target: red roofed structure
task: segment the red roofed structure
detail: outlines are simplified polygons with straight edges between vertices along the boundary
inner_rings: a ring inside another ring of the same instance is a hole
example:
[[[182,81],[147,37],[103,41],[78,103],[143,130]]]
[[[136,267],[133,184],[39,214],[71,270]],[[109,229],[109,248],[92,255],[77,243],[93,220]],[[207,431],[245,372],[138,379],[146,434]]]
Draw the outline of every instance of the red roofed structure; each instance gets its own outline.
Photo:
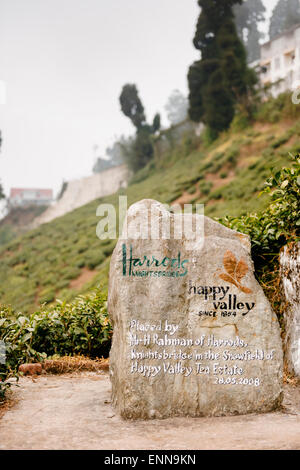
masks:
[[[48,205],[52,203],[53,197],[53,193],[52,189],[23,188],[11,188],[9,201],[10,205],[14,207],[18,206],[39,205]]]

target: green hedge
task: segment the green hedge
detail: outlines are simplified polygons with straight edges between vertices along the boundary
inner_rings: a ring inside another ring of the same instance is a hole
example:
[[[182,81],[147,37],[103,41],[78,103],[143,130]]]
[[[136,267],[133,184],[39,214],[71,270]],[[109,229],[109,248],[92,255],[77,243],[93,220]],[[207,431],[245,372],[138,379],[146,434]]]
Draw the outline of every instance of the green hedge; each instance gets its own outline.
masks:
[[[10,385],[9,378],[18,376],[17,372],[19,364],[27,362],[43,361],[46,357],[56,354],[61,356],[79,354],[85,355],[94,358],[108,355],[109,351],[112,332],[111,326],[108,318],[106,296],[98,290],[88,297],[79,296],[75,301],[69,304],[61,302],[57,302],[56,306],[50,310],[40,310],[29,316],[14,313],[9,307],[0,306],[0,340],[4,341],[6,346],[6,365],[0,365],[0,399],[4,398],[5,391]]]
[[[266,181],[264,190],[262,192],[270,195],[270,204],[265,210],[258,213],[254,213],[236,218],[232,217],[226,217],[218,220],[225,225],[235,230],[249,235],[252,243],[252,255],[256,257],[272,256],[278,254],[281,247],[285,244],[292,241],[298,241],[300,236],[300,155],[292,157],[293,163],[290,168],[285,167],[277,172]]]

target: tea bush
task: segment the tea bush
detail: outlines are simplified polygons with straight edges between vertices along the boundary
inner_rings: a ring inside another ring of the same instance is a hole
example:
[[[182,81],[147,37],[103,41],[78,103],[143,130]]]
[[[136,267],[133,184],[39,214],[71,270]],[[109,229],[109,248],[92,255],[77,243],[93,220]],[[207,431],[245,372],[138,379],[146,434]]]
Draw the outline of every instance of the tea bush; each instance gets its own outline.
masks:
[[[0,366],[0,399],[4,397],[5,392],[10,385],[10,377],[18,377],[18,367],[21,363],[43,361],[46,357],[56,354],[61,356],[81,354],[94,358],[108,355],[112,331],[107,312],[106,296],[99,290],[87,297],[79,296],[71,303],[62,302],[58,301],[52,310],[41,310],[27,316],[13,312],[11,308],[0,305],[0,340],[6,344],[6,363]]]
[[[40,292],[40,302],[43,303],[50,303],[55,300],[55,290],[52,289],[52,288],[48,288],[43,290]]]
[[[85,258],[87,267],[92,270],[103,262],[105,258],[104,254],[98,250],[90,250],[86,252],[86,256]]]
[[[279,122],[282,118],[294,119],[299,118],[299,106],[295,106],[292,101],[290,92],[286,92],[281,94],[275,98],[270,97],[268,100],[260,105],[255,117],[256,120],[263,122],[274,123]]]
[[[269,205],[263,212],[251,214],[237,218],[231,217],[227,217],[218,220],[226,225],[235,230],[249,235],[252,242],[252,252],[254,256],[263,256],[267,254],[274,254],[278,253],[281,247],[290,241],[298,240],[300,236],[300,156],[294,156],[292,168],[284,167],[278,171],[266,181],[263,193],[268,193],[271,197]]]
[[[229,149],[228,150],[226,154],[226,159],[231,165],[232,166],[236,165],[238,156],[240,152],[239,147],[237,143],[233,143],[232,147]]]
[[[280,249],[287,243],[292,242],[296,242],[300,240],[300,157],[293,157],[294,161],[292,168],[284,167],[267,180],[262,194],[271,196],[267,208],[259,212],[250,214],[236,218],[230,217],[226,217],[218,220],[233,229],[249,235],[251,239],[252,247],[252,256],[254,261],[256,274],[257,278],[261,285],[279,319],[283,334],[285,326],[283,318],[284,306],[282,302],[280,290],[280,278],[279,255]]]
[[[199,184],[199,188],[200,190],[203,195],[208,195],[210,192],[213,185],[211,181],[204,181]]]

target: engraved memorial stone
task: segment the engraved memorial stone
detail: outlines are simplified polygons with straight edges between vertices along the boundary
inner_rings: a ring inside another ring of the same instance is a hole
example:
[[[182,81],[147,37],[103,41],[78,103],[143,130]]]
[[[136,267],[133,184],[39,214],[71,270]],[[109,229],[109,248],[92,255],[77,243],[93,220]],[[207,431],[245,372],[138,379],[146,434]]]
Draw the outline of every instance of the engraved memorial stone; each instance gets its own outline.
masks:
[[[131,419],[164,418],[174,416],[205,416],[239,414],[270,411],[280,405],[282,394],[282,349],[278,321],[254,275],[248,237],[231,230],[208,218],[197,214],[173,214],[157,201],[143,200],[130,207],[127,213],[124,229],[112,255],[109,279],[108,309],[114,330],[110,359],[110,373],[112,385],[112,403],[123,418]],[[169,223],[170,231],[163,229],[163,222]],[[178,236],[180,223],[183,228],[182,236]]]

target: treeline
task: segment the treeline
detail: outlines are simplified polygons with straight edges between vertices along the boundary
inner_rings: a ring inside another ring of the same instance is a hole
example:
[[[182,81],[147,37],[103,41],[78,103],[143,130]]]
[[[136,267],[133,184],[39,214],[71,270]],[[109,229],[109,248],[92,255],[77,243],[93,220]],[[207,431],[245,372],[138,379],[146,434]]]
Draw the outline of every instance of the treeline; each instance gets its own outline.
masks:
[[[193,63],[188,72],[189,96],[189,115],[193,121],[202,122],[207,126],[213,139],[221,132],[228,129],[237,111],[244,113],[248,119],[251,119],[253,111],[253,100],[257,78],[254,71],[247,66],[247,56],[245,48],[237,33],[233,8],[234,5],[241,2],[237,0],[219,0],[215,2],[208,0],[199,0],[198,3],[201,8],[201,12],[199,17],[193,42],[195,47],[200,53],[200,60]]]
[[[256,30],[256,39],[258,48],[259,35],[257,25],[263,18],[264,7],[259,0],[256,1],[258,10],[254,12],[252,4],[248,2],[240,6],[240,0],[198,0],[201,9],[193,42],[194,46],[200,52],[200,59],[192,64],[188,72],[188,77],[189,94],[187,106],[187,114],[192,121],[205,123],[212,140],[216,138],[219,133],[229,128],[237,112],[243,113],[247,120],[252,119],[255,87],[258,80],[254,71],[247,66],[247,53],[244,45],[239,36],[235,21],[238,22],[240,35],[248,27],[248,46],[254,42],[253,37]],[[120,97],[121,110],[131,121],[136,130],[135,136],[128,138],[121,138],[115,145],[115,153],[121,154],[123,159],[134,172],[142,168],[150,162],[154,154],[153,140],[155,135],[160,129],[160,115],[156,114],[151,124],[147,123],[144,107],[140,98],[135,84],[127,84],[123,87]],[[173,108],[184,106],[183,100],[178,96],[173,95]],[[239,6],[239,10],[233,9]]]

